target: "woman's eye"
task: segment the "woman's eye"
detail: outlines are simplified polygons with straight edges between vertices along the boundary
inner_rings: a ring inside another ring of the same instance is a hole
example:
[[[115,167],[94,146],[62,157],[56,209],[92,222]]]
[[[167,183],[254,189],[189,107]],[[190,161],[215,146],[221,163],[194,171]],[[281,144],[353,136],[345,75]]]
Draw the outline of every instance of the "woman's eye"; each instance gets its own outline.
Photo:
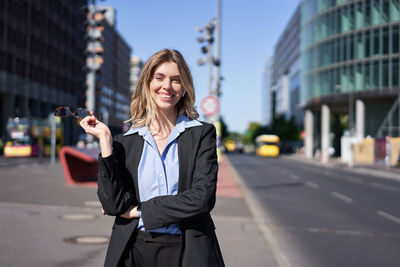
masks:
[[[172,81],[176,83],[180,83],[182,82],[178,79],[174,79],[176,80],[174,80]]]
[[[155,77],[156,80],[161,81],[163,79],[160,77]]]

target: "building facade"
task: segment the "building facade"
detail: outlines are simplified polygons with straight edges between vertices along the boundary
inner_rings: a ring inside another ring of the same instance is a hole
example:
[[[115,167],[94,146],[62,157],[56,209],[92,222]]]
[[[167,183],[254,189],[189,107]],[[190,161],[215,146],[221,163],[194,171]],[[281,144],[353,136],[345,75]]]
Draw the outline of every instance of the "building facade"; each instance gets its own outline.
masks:
[[[288,120],[293,117],[295,120],[297,125],[302,125],[303,120],[302,115],[302,111],[299,107],[300,73],[300,66],[299,62],[300,56],[300,18],[301,10],[300,5],[298,5],[275,46],[274,55],[274,60],[272,66],[272,78],[271,82],[272,86],[272,96],[271,96],[274,108],[272,117],[283,116]]]
[[[135,90],[138,83],[143,66],[143,61],[137,56],[132,56],[130,62],[130,90],[131,94],[133,94]]]
[[[272,121],[273,117],[272,92],[272,74],[273,58],[272,58],[270,59],[269,59],[265,67],[263,68],[262,73],[262,124],[265,125],[269,125]]]
[[[338,149],[339,138],[343,131],[360,139],[368,135],[375,137],[388,134],[399,136],[399,131],[395,131],[395,127],[386,127],[383,123],[389,117],[393,120],[399,120],[398,115],[391,114],[390,109],[398,102],[400,67],[399,69],[400,49],[399,33],[400,27],[400,0],[341,0],[335,1],[303,0],[301,11],[301,86],[300,101],[305,110],[306,146],[306,153],[308,157],[312,157],[316,150],[320,150],[322,157],[326,158],[330,145]],[[334,130],[330,128],[332,118],[333,119]],[[343,119],[347,121],[343,130]],[[332,132],[334,137],[332,141]]]
[[[106,123],[114,134],[120,133],[130,127],[122,122],[128,120],[130,116],[129,106],[131,97],[130,88],[130,62],[131,48],[116,29],[116,12],[114,8],[109,6],[98,6],[94,8],[92,5],[89,9],[88,19],[95,10],[96,16],[95,15],[96,26],[92,36],[101,36],[100,40],[95,42],[92,41],[92,45],[101,46],[101,53],[95,55],[96,62],[99,62],[99,67],[95,74],[95,88],[94,107],[95,113],[100,119]]]
[[[85,20],[85,15],[80,8],[87,2],[83,0],[71,0],[34,1],[22,0],[18,1],[8,0],[1,0],[0,5],[0,137],[4,137],[7,119],[11,117],[25,117],[46,118],[53,112],[57,106],[69,106],[73,108],[84,105],[85,93],[85,76],[83,71],[84,61],[83,53],[85,45],[83,38],[85,32],[82,26]],[[71,134],[65,134],[64,143],[72,143]],[[67,132],[70,127],[65,127]]]

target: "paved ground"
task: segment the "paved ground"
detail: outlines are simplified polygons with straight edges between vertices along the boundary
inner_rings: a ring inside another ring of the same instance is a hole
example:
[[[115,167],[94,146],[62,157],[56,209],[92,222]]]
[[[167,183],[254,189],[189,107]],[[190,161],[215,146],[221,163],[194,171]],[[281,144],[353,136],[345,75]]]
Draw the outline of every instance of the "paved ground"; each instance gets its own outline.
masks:
[[[112,217],[101,215],[95,187],[79,186],[67,186],[59,163],[52,167],[46,163],[33,163],[28,161],[15,165],[5,163],[1,164],[0,177],[2,184],[0,188],[0,224],[2,228],[2,237],[0,241],[0,266],[102,266],[107,246],[107,238],[111,232]],[[223,156],[220,166],[216,206],[212,213],[217,229],[217,233],[226,265],[231,267],[258,266],[277,266],[269,247],[265,241],[244,197],[243,191],[238,185],[228,161]],[[89,242],[106,241],[102,244],[98,244],[78,243],[70,242],[75,237],[92,237]]]

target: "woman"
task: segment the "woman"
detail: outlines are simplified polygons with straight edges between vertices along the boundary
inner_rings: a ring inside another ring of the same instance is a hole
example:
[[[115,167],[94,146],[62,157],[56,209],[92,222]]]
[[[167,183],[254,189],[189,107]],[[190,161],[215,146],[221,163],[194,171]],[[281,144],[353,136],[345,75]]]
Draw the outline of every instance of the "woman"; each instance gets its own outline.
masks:
[[[192,79],[188,66],[180,53],[175,50],[164,49],[153,55],[144,66],[130,106],[132,128],[124,134],[112,139],[110,131],[107,126],[90,115],[79,122],[85,131],[99,139],[101,153],[99,159],[98,196],[106,214],[116,216],[104,266],[153,266],[189,267],[224,266],[210,213],[215,204],[216,185],[218,168],[216,150],[216,129],[210,124],[197,121],[198,115],[194,107],[195,97]]]

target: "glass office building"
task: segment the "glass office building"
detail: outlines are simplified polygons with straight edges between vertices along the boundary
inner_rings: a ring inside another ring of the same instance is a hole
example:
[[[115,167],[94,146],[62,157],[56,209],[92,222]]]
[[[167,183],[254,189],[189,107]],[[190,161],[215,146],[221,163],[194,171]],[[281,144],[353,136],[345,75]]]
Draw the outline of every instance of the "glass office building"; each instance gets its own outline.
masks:
[[[373,137],[381,136],[382,122],[389,117],[391,108],[400,100],[399,78],[400,74],[399,62],[400,56],[400,0],[303,0],[301,10],[301,84],[300,101],[305,110],[309,112],[310,123],[314,125],[314,137],[319,135],[318,131],[324,123],[322,111],[324,105],[328,108],[325,117],[329,120],[330,116],[335,116],[335,125],[338,121],[341,114],[348,115],[348,129],[351,133],[355,125],[362,125],[354,130],[360,138],[369,135]],[[397,114],[392,119],[400,121]],[[336,136],[342,131],[336,129]],[[395,136],[399,136],[400,132],[396,130]],[[314,142],[314,148],[320,146]]]

